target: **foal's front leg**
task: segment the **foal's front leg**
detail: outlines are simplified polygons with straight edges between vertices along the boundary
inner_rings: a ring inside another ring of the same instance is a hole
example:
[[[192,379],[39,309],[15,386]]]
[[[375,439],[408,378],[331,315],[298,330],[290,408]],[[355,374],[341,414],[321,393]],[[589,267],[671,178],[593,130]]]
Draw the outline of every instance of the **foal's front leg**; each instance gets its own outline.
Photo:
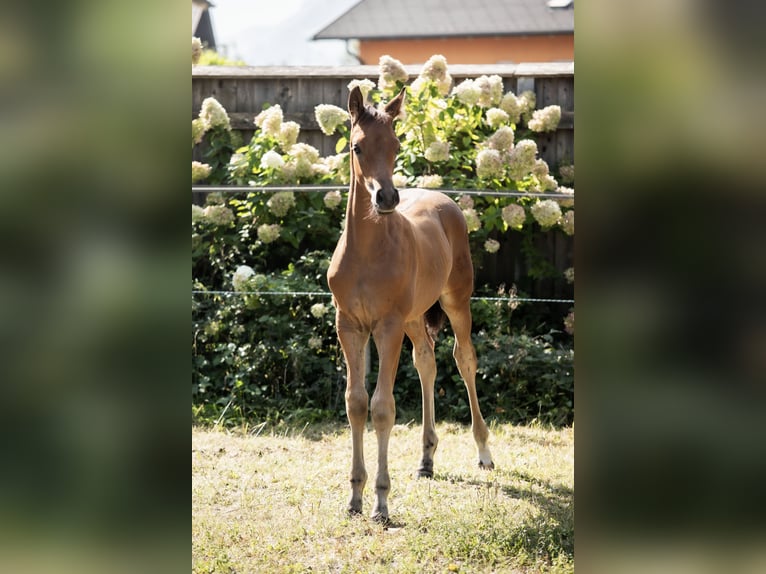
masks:
[[[396,411],[393,393],[393,387],[404,335],[404,331],[401,322],[394,320],[390,320],[376,327],[373,333],[379,358],[379,372],[376,387],[371,402],[372,419],[376,433],[378,445],[378,469],[376,479],[376,501],[371,518],[383,522],[387,522],[389,518],[389,513],[387,500],[390,489],[390,477],[388,469],[388,447],[390,434],[394,424]]]
[[[362,497],[367,478],[363,450],[363,440],[368,414],[368,394],[365,387],[365,348],[370,334],[360,331],[352,325],[338,312],[336,316],[336,324],[338,336],[345,357],[347,368],[347,386],[345,396],[347,416],[351,427],[352,441],[352,466],[350,478],[351,488],[351,496],[348,506],[348,513],[353,514],[360,514],[362,510]]]

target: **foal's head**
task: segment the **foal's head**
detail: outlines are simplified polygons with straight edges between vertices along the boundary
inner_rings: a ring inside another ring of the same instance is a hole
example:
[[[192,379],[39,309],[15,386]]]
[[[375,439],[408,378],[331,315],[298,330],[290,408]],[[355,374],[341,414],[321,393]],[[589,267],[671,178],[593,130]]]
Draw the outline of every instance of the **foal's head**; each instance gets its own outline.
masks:
[[[393,186],[392,178],[395,161],[400,144],[393,128],[393,120],[399,113],[404,97],[404,88],[396,97],[386,104],[382,111],[365,105],[361,90],[357,86],[349,94],[348,110],[351,117],[352,126],[350,136],[350,142],[352,169],[355,177],[364,181],[364,185],[371,195],[374,208],[380,215],[393,212],[399,202],[399,191]]]

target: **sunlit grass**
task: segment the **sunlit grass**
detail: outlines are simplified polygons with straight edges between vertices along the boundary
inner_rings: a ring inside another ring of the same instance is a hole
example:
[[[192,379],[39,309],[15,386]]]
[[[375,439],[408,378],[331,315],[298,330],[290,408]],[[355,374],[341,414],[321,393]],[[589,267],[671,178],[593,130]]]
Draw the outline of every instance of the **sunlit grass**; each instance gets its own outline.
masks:
[[[440,439],[433,481],[414,477],[420,454],[420,425],[396,425],[389,448],[392,489],[389,499],[392,525],[387,529],[365,517],[348,518],[345,509],[349,493],[350,437],[346,427],[329,425],[290,429],[253,428],[236,432],[195,429],[192,436],[193,572],[415,572],[572,572],[574,563],[573,482],[573,430],[552,430],[534,426],[497,425],[492,428],[491,446],[497,469],[488,473],[479,469],[470,428],[452,424],[436,425]],[[375,434],[371,431],[365,436],[365,456],[370,477],[365,493],[365,514],[372,510],[376,452]]]

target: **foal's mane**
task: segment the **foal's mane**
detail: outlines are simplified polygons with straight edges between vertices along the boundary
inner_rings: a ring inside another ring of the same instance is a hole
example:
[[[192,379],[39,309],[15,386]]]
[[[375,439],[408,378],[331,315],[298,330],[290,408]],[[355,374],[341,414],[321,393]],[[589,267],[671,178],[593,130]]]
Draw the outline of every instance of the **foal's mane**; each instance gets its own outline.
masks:
[[[391,118],[383,111],[365,102],[363,108],[362,112],[357,120],[356,124],[369,121],[375,121],[379,123],[385,123]]]

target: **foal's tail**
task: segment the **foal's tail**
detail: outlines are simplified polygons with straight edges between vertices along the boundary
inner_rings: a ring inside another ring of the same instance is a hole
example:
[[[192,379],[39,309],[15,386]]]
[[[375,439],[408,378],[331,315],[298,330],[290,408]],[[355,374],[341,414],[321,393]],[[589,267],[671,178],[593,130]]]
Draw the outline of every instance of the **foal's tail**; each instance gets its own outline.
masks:
[[[426,325],[426,329],[432,340],[436,340],[439,332],[444,325],[446,316],[438,300],[425,312],[424,318]]]

